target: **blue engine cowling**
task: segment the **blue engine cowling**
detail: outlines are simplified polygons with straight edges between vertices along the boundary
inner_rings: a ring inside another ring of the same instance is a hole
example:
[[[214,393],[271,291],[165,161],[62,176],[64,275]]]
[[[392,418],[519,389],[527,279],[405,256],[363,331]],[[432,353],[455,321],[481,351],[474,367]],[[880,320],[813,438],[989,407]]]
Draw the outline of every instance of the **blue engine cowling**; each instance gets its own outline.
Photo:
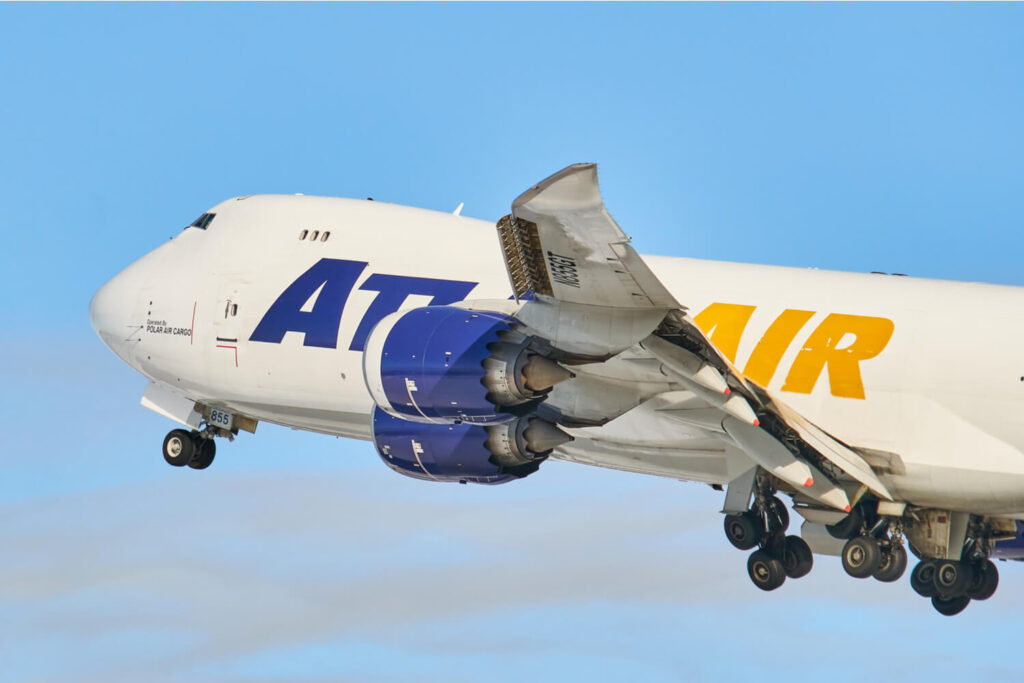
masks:
[[[1016,521],[1017,528],[1015,538],[998,541],[994,544],[992,552],[992,558],[1015,560],[1020,561],[1024,560],[1024,522]]]
[[[453,424],[422,424],[395,417],[376,407],[373,414],[373,440],[380,456],[387,465],[399,473],[418,479],[432,481],[489,484],[501,484],[526,476],[537,470],[546,454],[538,454],[523,450],[525,457],[515,457],[515,454],[500,453],[497,459],[488,443],[498,441],[490,430],[502,429],[502,425],[489,427],[465,423]],[[510,464],[498,464],[499,457]]]
[[[368,337],[363,357],[365,381],[376,404],[391,415],[416,422],[439,423],[460,422],[495,424],[514,418],[515,406],[522,406],[543,394],[526,386],[523,379],[523,370],[532,357],[527,351],[529,339],[512,329],[514,319],[499,313],[471,311],[451,306],[429,306],[394,313],[382,319]],[[537,363],[554,364],[538,357]]]

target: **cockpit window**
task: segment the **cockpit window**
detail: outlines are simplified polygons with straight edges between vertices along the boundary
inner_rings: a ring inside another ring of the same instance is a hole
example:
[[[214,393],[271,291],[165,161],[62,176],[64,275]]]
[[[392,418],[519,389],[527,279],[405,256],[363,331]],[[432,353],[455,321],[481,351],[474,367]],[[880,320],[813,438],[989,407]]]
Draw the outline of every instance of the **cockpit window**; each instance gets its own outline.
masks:
[[[198,228],[204,230],[206,230],[217,214],[211,213],[204,213],[185,229],[192,227]]]

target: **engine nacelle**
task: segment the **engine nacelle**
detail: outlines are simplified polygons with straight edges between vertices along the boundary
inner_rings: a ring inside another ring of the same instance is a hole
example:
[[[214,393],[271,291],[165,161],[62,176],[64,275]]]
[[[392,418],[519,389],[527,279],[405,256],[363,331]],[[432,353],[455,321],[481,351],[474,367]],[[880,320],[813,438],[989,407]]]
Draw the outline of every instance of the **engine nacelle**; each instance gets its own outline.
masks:
[[[533,416],[523,416],[498,425],[484,426],[466,423],[450,424],[426,424],[413,422],[392,416],[378,407],[373,412],[373,439],[379,455],[389,467],[406,476],[431,481],[500,484],[533,474],[554,447],[572,439],[554,425]]]
[[[1024,561],[1024,522],[1016,521],[1016,534],[1014,538],[997,541],[994,545],[992,552],[993,557],[1001,559],[1010,559],[1020,561]]]
[[[466,310],[451,306],[429,306],[390,314],[377,324],[367,339],[363,358],[365,382],[376,404],[390,415],[417,422],[467,422],[481,424],[501,423],[530,410],[532,402],[540,400],[555,383],[571,377],[571,373],[552,361],[529,351],[530,338],[513,329],[514,319],[499,313]]]

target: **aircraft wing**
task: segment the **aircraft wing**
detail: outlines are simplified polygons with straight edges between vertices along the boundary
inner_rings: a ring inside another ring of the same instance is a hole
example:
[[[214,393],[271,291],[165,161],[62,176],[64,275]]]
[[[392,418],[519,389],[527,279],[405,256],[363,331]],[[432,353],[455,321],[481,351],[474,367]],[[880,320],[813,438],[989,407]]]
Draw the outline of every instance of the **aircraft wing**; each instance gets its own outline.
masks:
[[[605,208],[598,186],[596,164],[577,164],[563,169],[516,198],[511,213],[498,221],[498,233],[515,297],[526,300],[515,317],[556,351],[553,357],[600,375],[625,364],[632,368],[656,366],[662,383],[641,398],[658,403],[655,413],[698,435],[716,438],[742,451],[750,460],[803,499],[838,510],[848,510],[853,498],[869,489],[883,499],[892,500],[887,488],[856,450],[840,442],[763,388],[747,379],[720,353],[630,245],[630,241]],[[553,403],[571,403],[577,413],[587,413],[591,424],[605,424],[632,408],[599,395],[599,391],[556,389]]]
[[[596,164],[576,164],[551,176],[513,200],[512,213],[498,221],[498,233],[515,298],[532,298],[537,304],[524,307],[525,321],[561,351],[584,356],[607,357],[628,348],[652,331],[668,312],[680,306],[629,244],[630,239],[618,226],[605,207],[598,188]]]
[[[516,198],[512,205],[512,214],[499,221],[499,231],[508,269],[517,297],[522,296],[528,291],[567,303],[619,308],[669,309],[678,307],[677,302],[653,274],[629,243],[630,239],[615,222],[605,207],[597,183],[596,164],[576,164],[556,173]]]

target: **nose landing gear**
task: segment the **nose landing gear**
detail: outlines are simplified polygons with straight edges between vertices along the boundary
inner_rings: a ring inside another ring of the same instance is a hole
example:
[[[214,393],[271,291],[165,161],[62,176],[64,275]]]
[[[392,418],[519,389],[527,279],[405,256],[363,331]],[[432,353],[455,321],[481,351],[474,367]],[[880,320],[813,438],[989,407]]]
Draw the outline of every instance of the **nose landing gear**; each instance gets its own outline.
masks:
[[[169,464],[176,467],[188,466],[193,469],[201,470],[210,466],[215,458],[216,446],[212,430],[208,428],[202,431],[188,431],[181,429],[176,429],[169,432],[164,439],[162,450],[165,461]]]
[[[215,437],[222,437],[232,442],[240,430],[254,434],[259,421],[254,418],[228,410],[195,402],[188,417],[187,425],[195,427],[193,430],[175,429],[169,432],[164,440],[162,450],[165,461],[175,467],[187,466],[192,469],[201,470],[208,468],[214,462],[216,451]],[[164,414],[174,414],[164,410]]]

